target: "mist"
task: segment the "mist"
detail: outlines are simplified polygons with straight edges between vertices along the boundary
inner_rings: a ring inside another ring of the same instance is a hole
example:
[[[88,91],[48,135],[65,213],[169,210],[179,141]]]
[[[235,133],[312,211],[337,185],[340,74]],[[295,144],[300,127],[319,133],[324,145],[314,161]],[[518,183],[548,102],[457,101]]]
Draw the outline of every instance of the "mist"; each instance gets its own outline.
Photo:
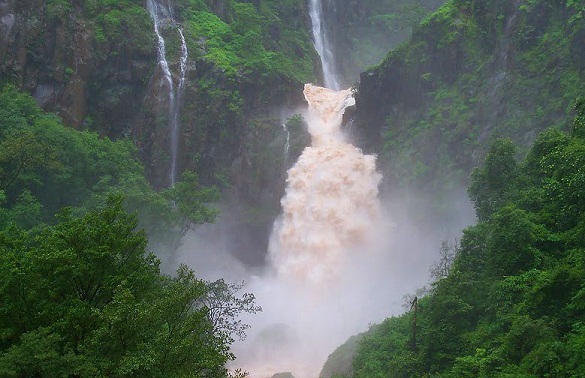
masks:
[[[277,372],[292,372],[296,378],[316,378],[329,354],[352,335],[365,331],[372,324],[381,322],[384,318],[404,312],[404,294],[412,294],[429,283],[429,269],[438,258],[441,242],[458,237],[462,228],[474,221],[473,211],[463,189],[454,191],[451,198],[441,198],[449,204],[450,217],[438,219],[423,216],[427,210],[419,204],[431,203],[430,199],[420,200],[429,195],[413,190],[399,193],[377,192],[381,177],[375,168],[375,156],[364,155],[350,144],[338,127],[329,130],[327,125],[311,131],[313,145],[305,150],[289,174],[286,194],[282,201],[283,213],[275,222],[268,251],[248,251],[232,232],[234,219],[240,217],[232,208],[226,206],[215,224],[201,226],[186,236],[178,253],[177,262],[186,264],[193,268],[199,277],[208,280],[222,278],[234,282],[246,281],[245,291],[253,293],[263,310],[260,314],[243,316],[242,320],[251,326],[245,340],[236,342],[232,348],[237,358],[231,367],[247,370],[253,378],[271,377]],[[267,257],[263,267],[251,267],[243,262],[246,255],[261,253]],[[328,118],[338,125],[342,113]],[[310,130],[317,122],[309,116]],[[329,159],[331,149],[335,150],[335,159]],[[338,101],[347,101],[342,95]]]
[[[212,280],[222,278],[232,282],[246,281],[245,291],[253,293],[263,312],[245,316],[242,320],[251,326],[244,341],[237,341],[232,348],[237,358],[232,364],[233,368],[244,368],[254,378],[272,377],[276,372],[292,372],[296,378],[316,378],[329,354],[352,335],[365,331],[372,324],[378,323],[387,317],[404,312],[404,294],[413,294],[419,289],[429,284],[429,268],[438,260],[441,241],[458,237],[463,227],[473,222],[473,211],[462,190],[458,198],[454,195],[452,202],[458,217],[452,216],[449,223],[429,224],[410,214],[409,202],[387,193],[381,198],[381,216],[370,241],[345,252],[349,256],[340,268],[340,273],[336,278],[317,286],[313,284],[307,285],[287,279],[280,279],[269,265],[261,269],[249,267],[238,258],[238,251],[229,240],[229,210],[225,210],[216,224],[204,225],[187,235],[179,251],[178,262],[190,265],[201,279]]]

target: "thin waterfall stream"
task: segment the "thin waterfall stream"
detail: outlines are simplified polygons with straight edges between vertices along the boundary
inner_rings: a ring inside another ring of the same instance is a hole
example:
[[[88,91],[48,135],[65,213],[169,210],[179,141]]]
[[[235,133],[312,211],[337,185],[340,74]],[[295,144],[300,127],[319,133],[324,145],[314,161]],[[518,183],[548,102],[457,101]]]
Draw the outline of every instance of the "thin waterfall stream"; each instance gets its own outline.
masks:
[[[324,86],[334,90],[341,90],[338,75],[335,68],[335,59],[332,48],[330,44],[330,40],[325,23],[322,0],[310,0],[309,5],[309,11],[312,24],[312,31],[315,48],[320,57],[323,74]]]
[[[179,75],[176,86],[166,55],[166,44],[160,28],[165,28],[171,25],[176,25],[176,21],[173,18],[173,10],[169,0],[147,0],[147,7],[153,20],[154,30],[157,37],[157,50],[158,66],[162,72],[162,76],[159,86],[165,88],[168,93],[168,120],[170,147],[170,160],[169,176],[170,186],[174,186],[176,182],[177,170],[177,164],[179,148],[180,120],[180,112],[186,79],[188,56],[188,50],[185,38],[182,30],[179,25],[176,26],[181,42],[181,49],[179,61]]]

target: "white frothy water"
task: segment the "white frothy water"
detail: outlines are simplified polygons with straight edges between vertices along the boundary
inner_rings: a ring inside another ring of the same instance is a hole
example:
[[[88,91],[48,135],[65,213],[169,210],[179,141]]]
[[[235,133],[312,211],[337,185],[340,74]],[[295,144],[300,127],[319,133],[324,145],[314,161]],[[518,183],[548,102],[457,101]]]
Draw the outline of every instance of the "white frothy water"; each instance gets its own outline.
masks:
[[[162,72],[162,79],[159,85],[165,88],[168,94],[169,121],[170,137],[170,147],[171,163],[169,175],[170,185],[173,186],[176,182],[176,177],[180,124],[180,110],[186,79],[188,52],[186,41],[181,28],[177,27],[178,32],[181,42],[181,53],[179,61],[179,77],[176,89],[166,56],[166,44],[161,32],[161,27],[167,24],[174,24],[172,17],[172,9],[169,1],[161,0],[147,0],[147,7],[153,20],[155,33],[157,37],[157,49],[158,65]]]
[[[335,59],[329,41],[329,37],[324,22],[322,0],[310,0],[309,5],[309,11],[312,24],[312,30],[315,48],[321,59],[324,83],[325,87],[337,90],[341,89],[339,82],[338,76],[335,69]]]
[[[304,93],[309,105],[308,121],[312,144],[304,150],[296,163],[288,172],[286,193],[282,200],[283,213],[275,223],[270,242],[269,257],[274,275],[267,277],[253,277],[247,289],[255,293],[264,312],[244,321],[253,324],[249,341],[236,346],[237,366],[242,366],[251,373],[251,377],[266,378],[277,372],[291,371],[296,378],[316,378],[328,354],[352,334],[364,330],[371,319],[379,319],[388,312],[388,306],[378,304],[379,315],[372,308],[377,299],[367,293],[376,269],[367,272],[362,262],[376,261],[381,254],[376,230],[384,224],[377,196],[381,176],[376,171],[374,156],[366,155],[347,141],[340,128],[344,108],[355,103],[350,90],[336,91],[307,84]],[[367,284],[359,280],[368,275]]]
[[[283,212],[274,229],[269,252],[272,264],[279,277],[312,284],[321,284],[334,280],[346,260],[348,251],[366,240],[373,224],[377,223],[380,213],[377,197],[381,176],[375,170],[375,156],[361,154],[360,150],[344,140],[340,127],[344,109],[355,102],[350,90],[336,91],[307,84],[304,91],[310,109],[309,130],[313,144],[304,150],[296,163],[288,172],[286,195],[281,201]]]

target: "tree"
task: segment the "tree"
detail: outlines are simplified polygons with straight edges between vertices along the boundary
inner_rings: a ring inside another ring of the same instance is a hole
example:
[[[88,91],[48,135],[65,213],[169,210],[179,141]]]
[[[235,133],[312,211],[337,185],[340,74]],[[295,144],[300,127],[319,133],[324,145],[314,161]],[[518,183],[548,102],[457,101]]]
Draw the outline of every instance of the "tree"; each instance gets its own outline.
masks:
[[[575,101],[574,109],[576,113],[572,124],[572,137],[585,138],[585,98],[581,97]]]
[[[238,320],[239,313],[259,311],[252,294],[236,295],[241,285],[229,285],[222,281],[208,283],[197,279],[191,270],[182,265],[175,277],[160,275],[158,259],[146,251],[147,239],[144,231],[136,231],[136,215],[126,213],[123,208],[123,197],[111,197],[106,204],[79,217],[66,210],[59,215],[59,223],[36,230],[26,231],[12,226],[0,232],[0,376],[15,377],[41,376],[46,377],[226,377],[225,363],[233,357],[228,348],[235,336],[244,336],[245,325]]]
[[[442,241],[441,246],[439,253],[439,259],[430,269],[431,278],[435,280],[439,280],[448,276],[450,272],[459,247],[459,239],[453,239],[451,240],[446,240]]]
[[[517,179],[518,167],[515,158],[516,148],[513,142],[509,139],[499,139],[493,142],[486,157],[483,167],[473,171],[469,188],[468,193],[475,207],[477,217],[481,220],[485,220],[506,202],[509,189],[513,187]]]
[[[65,127],[56,116],[42,112],[32,97],[18,91],[12,86],[0,87],[0,190],[3,194],[0,198],[0,226],[9,222],[15,222],[24,227],[30,227],[39,222],[54,223],[55,213],[65,206],[71,207],[71,215],[80,215],[104,202],[112,195],[124,195],[126,210],[137,211],[140,227],[144,228],[151,239],[176,249],[183,235],[195,225],[213,221],[219,212],[207,205],[219,199],[218,189],[202,186],[196,173],[185,172],[174,187],[155,192],[144,176],[144,168],[137,158],[136,148],[131,141],[121,139],[114,141],[91,132],[82,132]]]

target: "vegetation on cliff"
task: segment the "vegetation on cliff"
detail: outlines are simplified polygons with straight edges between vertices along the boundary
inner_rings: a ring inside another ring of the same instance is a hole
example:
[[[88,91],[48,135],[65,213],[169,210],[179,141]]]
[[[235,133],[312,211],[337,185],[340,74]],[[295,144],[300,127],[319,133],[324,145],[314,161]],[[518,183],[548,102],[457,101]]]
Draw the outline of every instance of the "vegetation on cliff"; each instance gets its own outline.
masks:
[[[481,161],[491,140],[496,137],[507,137],[519,144],[519,153],[524,153],[539,132],[553,125],[561,125],[571,112],[571,105],[575,98],[583,94],[585,59],[583,48],[585,29],[582,19],[584,11],[583,2],[513,1],[477,1],[451,0],[421,22],[415,29],[411,40],[390,53],[380,65],[362,74],[357,100],[356,122],[365,135],[365,147],[380,152],[385,177],[389,183],[430,188],[434,192],[445,192],[467,184],[469,171]]]
[[[585,238],[585,101],[579,100],[576,105],[576,115],[565,133],[554,128],[539,134],[524,160],[516,161],[516,146],[508,139],[497,139],[490,147],[483,165],[473,172],[469,193],[478,214],[478,223],[465,230],[447,269],[436,275],[430,294],[419,299],[408,313],[387,319],[363,335],[353,361],[353,377],[525,377],[579,377],[585,375],[584,348]]]

